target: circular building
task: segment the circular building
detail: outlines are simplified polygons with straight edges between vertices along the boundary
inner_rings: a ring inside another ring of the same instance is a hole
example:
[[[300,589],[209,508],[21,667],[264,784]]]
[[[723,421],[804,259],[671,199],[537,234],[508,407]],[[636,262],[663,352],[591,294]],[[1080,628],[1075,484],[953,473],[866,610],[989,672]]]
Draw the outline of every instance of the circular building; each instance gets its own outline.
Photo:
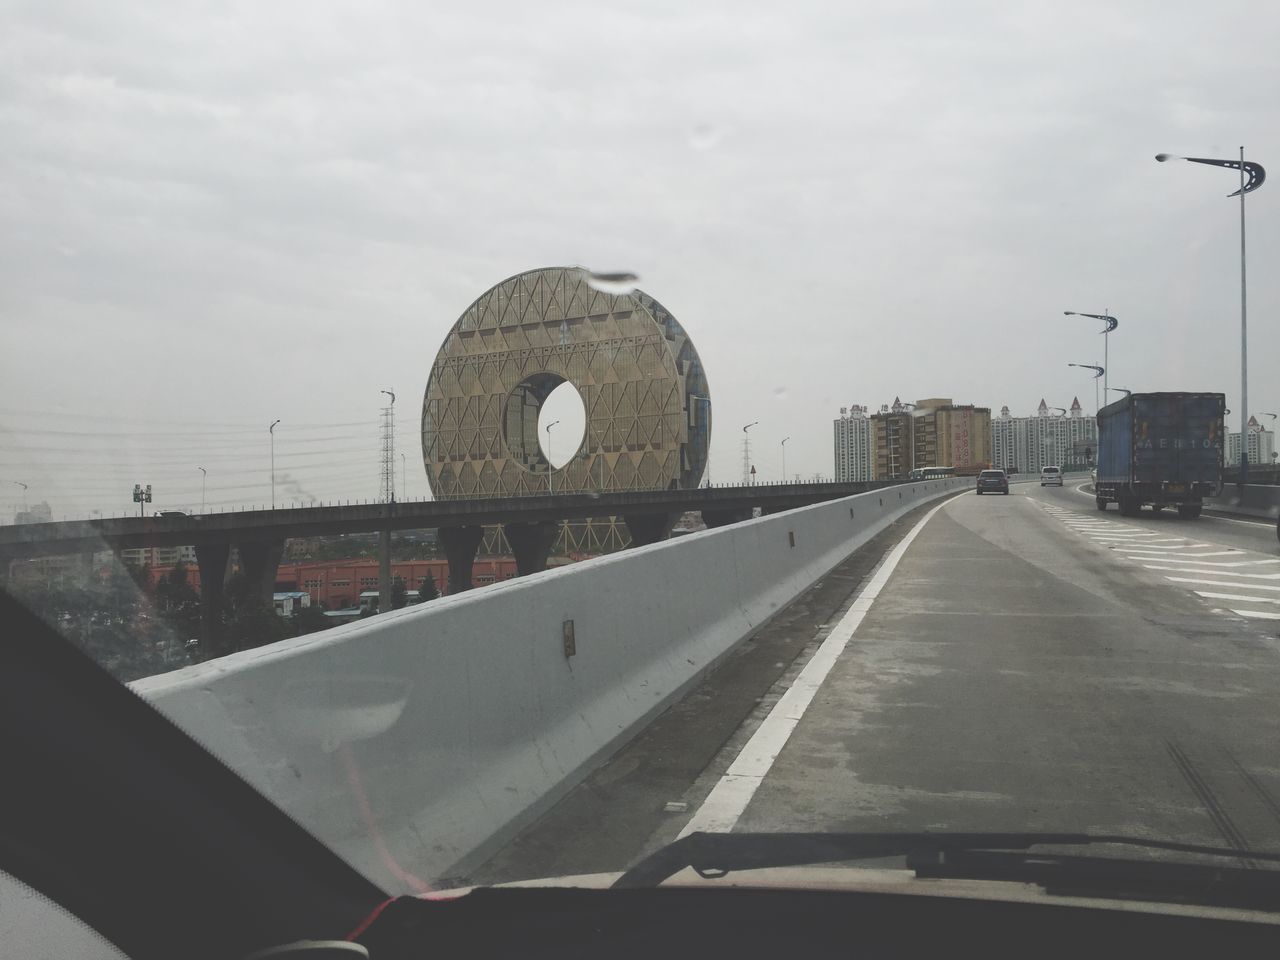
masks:
[[[701,361],[685,330],[662,305],[638,289],[616,292],[578,267],[531,270],[500,282],[478,297],[452,326],[432,366],[423,402],[422,445],[426,473],[436,497],[513,496],[547,493],[695,488],[706,466],[710,434],[710,398]],[[540,444],[537,415],[551,391],[567,381],[577,389],[586,413],[586,432],[576,454],[563,467],[552,467]]]

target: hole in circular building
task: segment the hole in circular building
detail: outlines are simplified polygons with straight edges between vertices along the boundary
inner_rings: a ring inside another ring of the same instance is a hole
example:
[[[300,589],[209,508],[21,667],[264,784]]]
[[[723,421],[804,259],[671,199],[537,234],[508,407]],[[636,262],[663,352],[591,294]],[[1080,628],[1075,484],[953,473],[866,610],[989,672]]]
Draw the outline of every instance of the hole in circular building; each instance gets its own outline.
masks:
[[[517,385],[508,397],[503,417],[503,439],[513,458],[523,467],[534,472],[543,472],[564,466],[578,452],[585,434],[585,406],[574,385],[555,373],[540,373],[527,378]]]

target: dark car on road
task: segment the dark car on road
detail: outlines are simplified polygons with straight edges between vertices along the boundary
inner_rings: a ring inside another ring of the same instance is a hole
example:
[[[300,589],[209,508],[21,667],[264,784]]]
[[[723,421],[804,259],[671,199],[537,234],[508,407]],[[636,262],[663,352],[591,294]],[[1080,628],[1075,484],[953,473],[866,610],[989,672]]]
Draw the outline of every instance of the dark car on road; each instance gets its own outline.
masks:
[[[1000,469],[989,469],[981,471],[978,475],[976,491],[978,495],[988,492],[997,492],[1008,495],[1009,491],[1009,482],[1005,471]]]

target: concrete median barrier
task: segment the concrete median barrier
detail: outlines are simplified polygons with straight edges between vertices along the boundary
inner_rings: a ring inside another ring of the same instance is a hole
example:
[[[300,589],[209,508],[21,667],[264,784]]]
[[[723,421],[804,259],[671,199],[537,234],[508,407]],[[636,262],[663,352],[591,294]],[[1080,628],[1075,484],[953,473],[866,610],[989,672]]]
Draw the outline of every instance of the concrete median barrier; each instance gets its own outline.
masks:
[[[1237,515],[1275,521],[1280,517],[1280,486],[1247,484],[1242,487],[1234,484],[1225,484],[1219,496],[1206,499],[1204,503],[1205,509]]]
[[[901,485],[697,533],[476,590],[137,682],[133,688],[389,892],[420,892],[443,876],[457,875],[548,807],[776,612],[895,519],[922,503],[972,488],[972,477]]]

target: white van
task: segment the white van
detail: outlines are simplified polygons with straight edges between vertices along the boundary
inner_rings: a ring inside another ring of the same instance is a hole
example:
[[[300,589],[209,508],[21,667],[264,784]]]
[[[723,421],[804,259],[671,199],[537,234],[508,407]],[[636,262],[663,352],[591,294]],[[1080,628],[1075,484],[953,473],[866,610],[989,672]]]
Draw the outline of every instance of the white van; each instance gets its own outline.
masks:
[[[1047,466],[1042,468],[1040,478],[1041,486],[1052,485],[1063,486],[1063,479],[1061,469],[1057,466]]]

